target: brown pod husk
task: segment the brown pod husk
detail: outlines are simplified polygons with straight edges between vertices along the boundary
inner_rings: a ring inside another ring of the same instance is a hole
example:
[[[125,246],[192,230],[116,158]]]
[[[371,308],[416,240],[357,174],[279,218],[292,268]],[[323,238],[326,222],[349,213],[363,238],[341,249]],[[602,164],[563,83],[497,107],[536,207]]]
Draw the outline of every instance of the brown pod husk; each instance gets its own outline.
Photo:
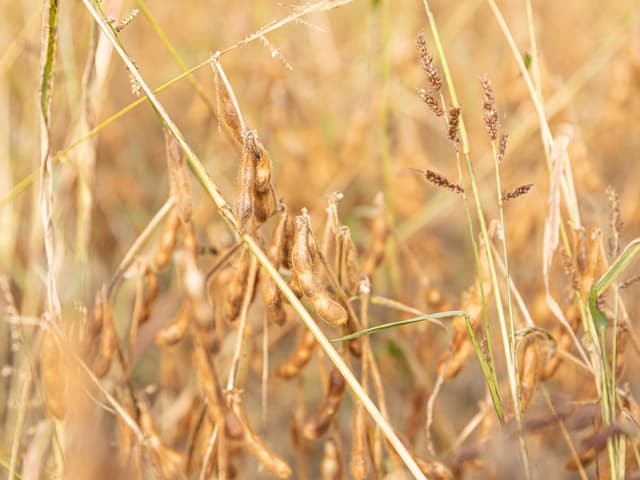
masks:
[[[333,325],[340,325],[347,322],[347,313],[343,306],[333,299],[328,291],[319,278],[314,265],[317,261],[317,247],[310,233],[309,220],[306,215],[296,216],[296,229],[293,247],[291,252],[292,268],[302,292],[322,320]]]
[[[253,137],[253,142],[254,154],[256,161],[256,171],[254,187],[255,191],[261,193],[269,191],[272,185],[271,180],[271,163],[269,154],[264,146],[257,137]]]
[[[304,437],[310,440],[316,439],[323,435],[328,429],[336,414],[342,399],[346,383],[341,373],[334,367],[329,375],[329,385],[324,399],[318,411],[306,420],[302,429]]]
[[[253,207],[254,205],[254,214],[255,218],[258,223],[264,223],[276,210],[276,199],[275,192],[272,186],[270,185],[264,192],[260,192],[254,189]]]
[[[155,343],[159,346],[170,346],[175,344],[184,338],[190,325],[190,307],[187,302],[183,302],[175,319],[160,329],[155,337]]]
[[[342,467],[342,457],[334,439],[330,438],[325,442],[321,464],[321,480],[340,480],[344,479],[344,473]]]
[[[154,270],[158,271],[162,270],[168,266],[176,244],[178,229],[180,225],[180,221],[176,210],[174,207],[169,213],[164,225],[159,244],[153,259],[153,264]]]
[[[192,199],[189,172],[186,163],[183,151],[173,135],[165,131],[165,139],[170,186],[171,195],[176,199],[176,210],[181,223],[190,222],[192,211]]]
[[[217,104],[219,117],[230,130],[238,143],[242,144],[242,137],[245,129],[244,120],[235,100],[235,96],[230,86],[226,80],[224,73],[217,57],[212,63],[214,70],[215,86],[216,90]]]
[[[339,263],[339,281],[342,287],[348,292],[355,292],[359,279],[359,270],[357,256],[357,251],[351,237],[349,228],[345,226],[341,226],[338,230],[338,239],[340,256]]]
[[[136,322],[139,325],[146,323],[150,318],[158,292],[157,276],[148,268],[144,274],[146,286],[143,292],[143,298],[140,309],[136,312],[132,321]]]
[[[242,301],[247,285],[251,261],[251,256],[249,251],[246,246],[243,246],[239,257],[236,263],[234,274],[226,292],[224,305],[225,317],[229,322],[235,321],[240,313]]]
[[[257,435],[253,430],[244,412],[237,404],[235,411],[243,427],[244,432],[243,443],[244,448],[272,475],[279,478],[289,478],[293,472],[290,467],[284,460],[274,453],[269,450],[262,438]]]
[[[294,350],[289,356],[276,370],[276,375],[282,378],[289,379],[296,378],[301,372],[303,368],[307,365],[311,358],[314,349],[316,345],[316,339],[310,331],[305,329],[302,333],[298,342]]]
[[[231,440],[240,441],[244,435],[244,429],[242,424],[234,411],[228,408],[225,402],[214,367],[210,364],[204,350],[200,348],[196,348],[194,354],[194,360],[204,395],[208,402],[207,415],[213,424],[224,425],[225,437]]]
[[[98,354],[94,361],[93,368],[94,374],[99,378],[104,377],[108,372],[110,368],[113,355],[117,347],[117,338],[111,303],[103,299],[102,309],[103,319],[103,326],[100,339],[100,344]]]
[[[255,163],[255,157],[252,146],[253,142],[252,140],[253,136],[250,131],[244,138],[242,152],[242,156],[237,178],[237,191],[236,212],[238,219],[240,228],[244,229],[251,219],[253,215],[254,207],[254,201]]]

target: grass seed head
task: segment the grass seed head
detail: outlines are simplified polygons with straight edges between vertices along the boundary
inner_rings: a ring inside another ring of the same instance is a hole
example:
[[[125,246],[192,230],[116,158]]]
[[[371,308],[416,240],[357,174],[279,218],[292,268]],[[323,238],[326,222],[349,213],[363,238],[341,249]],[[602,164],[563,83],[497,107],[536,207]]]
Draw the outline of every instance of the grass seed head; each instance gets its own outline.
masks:
[[[447,117],[448,131],[448,138],[454,142],[458,142],[459,140],[458,132],[459,128],[460,114],[461,110],[460,107],[450,107],[448,111]]]
[[[483,97],[482,107],[483,109],[483,120],[491,141],[496,141],[498,133],[499,126],[497,109],[496,108],[496,102],[491,82],[486,74],[481,78],[481,82]]]
[[[444,115],[444,110],[439,99],[434,95],[432,90],[422,88],[418,88],[417,93],[421,99],[427,106],[436,116],[440,117]]]
[[[412,169],[418,173],[422,173],[429,182],[439,187],[445,188],[455,193],[460,194],[464,193],[463,187],[458,184],[452,182],[448,180],[445,176],[438,173],[432,170],[426,169],[428,170]]]
[[[507,201],[515,199],[528,193],[533,186],[533,184],[524,184],[507,193],[503,195],[502,200]]]
[[[418,36],[416,43],[419,58],[421,63],[427,80],[433,90],[440,91],[442,84],[442,77],[440,72],[433,62],[433,57],[429,52],[426,43],[424,32],[421,32]]]
[[[507,133],[503,133],[500,135],[500,139],[497,152],[497,158],[499,163],[501,163],[504,159],[506,152],[508,138],[508,134]]]

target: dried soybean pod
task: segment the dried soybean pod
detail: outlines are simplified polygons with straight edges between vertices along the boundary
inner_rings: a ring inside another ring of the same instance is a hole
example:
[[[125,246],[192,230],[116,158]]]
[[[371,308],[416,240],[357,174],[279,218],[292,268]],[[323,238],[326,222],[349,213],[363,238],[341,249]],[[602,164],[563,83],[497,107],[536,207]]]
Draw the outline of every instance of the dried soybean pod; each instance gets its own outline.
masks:
[[[284,311],[281,293],[274,281],[270,277],[267,279],[263,279],[261,291],[266,310],[268,320],[272,323],[281,326],[286,322],[286,312]]]
[[[357,256],[357,251],[351,237],[349,228],[345,226],[341,226],[338,230],[338,239],[340,256],[339,263],[339,283],[349,292],[354,292],[358,283],[359,272]]]
[[[271,189],[271,163],[269,154],[264,146],[257,137],[253,137],[253,144],[254,156],[256,160],[256,170],[254,187],[256,192],[264,193]]]
[[[251,218],[253,211],[253,194],[252,190],[255,174],[255,164],[252,159],[253,154],[243,145],[242,157],[238,173],[237,182],[237,192],[236,211],[240,226],[243,230]]]
[[[416,462],[418,466],[422,472],[427,478],[435,480],[453,480],[454,478],[453,472],[444,464],[435,460],[426,460],[419,457],[415,455],[413,455]]]
[[[149,269],[147,269],[144,274],[146,286],[144,289],[141,307],[138,311],[134,312],[134,316],[133,320],[139,325],[146,323],[149,319],[153,309],[153,305],[157,297],[158,289],[157,278],[154,272]]]
[[[267,253],[269,258],[275,266],[280,267],[286,256],[285,249],[285,245],[288,240],[290,220],[288,210],[284,204],[280,204],[280,215],[277,223],[274,229],[269,247]]]
[[[159,271],[163,269],[168,265],[176,245],[177,234],[180,223],[179,216],[174,207],[169,213],[164,225],[159,244],[156,251],[153,261],[154,270]]]
[[[322,284],[314,268],[314,260],[317,261],[317,247],[310,233],[309,220],[307,214],[303,211],[303,215],[296,217],[296,230],[291,255],[293,271],[304,295],[322,320],[333,325],[340,325],[347,322],[347,312],[339,303],[332,299],[328,291]]]
[[[48,411],[58,420],[62,420],[66,414],[67,404],[66,385],[67,387],[67,371],[63,363],[62,356],[62,351],[53,335],[50,331],[44,331],[40,348],[40,361],[42,373],[42,383],[45,394],[45,403]]]
[[[231,440],[241,440],[244,435],[244,429],[239,419],[233,410],[229,409],[226,405],[215,369],[210,363],[203,348],[195,348],[194,355],[194,360],[199,379],[206,399],[208,403],[207,414],[212,423],[219,425],[224,425],[225,437]]]
[[[310,440],[317,439],[327,431],[336,414],[341,402],[346,383],[341,373],[334,367],[331,372],[329,378],[329,385],[324,399],[318,411],[306,420],[302,429],[304,437]]]
[[[117,346],[117,338],[111,303],[110,304],[103,295],[102,304],[103,326],[100,339],[99,351],[93,365],[94,374],[99,378],[104,377],[108,372],[110,368],[113,354]]]
[[[138,406],[140,414],[140,425],[142,430],[149,441],[149,451],[152,453],[151,458],[152,466],[159,470],[163,478],[172,479],[184,478],[184,474],[186,463],[186,459],[183,454],[171,448],[166,444],[157,431],[147,405],[143,399],[138,398]]]
[[[324,447],[323,455],[321,463],[321,480],[342,480],[344,476],[342,469],[342,457],[334,439],[330,438],[325,442]]]
[[[243,246],[239,257],[236,263],[234,274],[226,292],[225,299],[225,317],[228,321],[232,322],[236,320],[241,310],[242,301],[247,284],[251,261],[251,256],[249,251],[246,246]]]
[[[242,136],[246,129],[239,107],[232,89],[220,64],[219,57],[213,57],[211,65],[214,70],[216,93],[219,117],[231,131],[235,139],[242,145]]]
[[[155,337],[155,343],[159,346],[170,346],[175,344],[184,338],[190,325],[190,308],[189,303],[183,302],[175,319],[160,329]]]
[[[192,221],[182,222],[181,228],[183,233],[183,244],[184,249],[188,250],[193,257],[196,258],[198,253],[198,247],[197,238],[195,233],[195,229]]]
[[[341,325],[347,322],[348,316],[344,308],[336,300],[332,299],[328,291],[324,290],[308,298],[311,304],[320,317],[322,319],[326,322],[333,325]]]
[[[304,329],[299,341],[294,350],[287,359],[276,369],[276,375],[282,378],[287,379],[295,378],[299,375],[306,364],[310,361],[316,341],[312,333],[308,330]]]
[[[192,199],[189,173],[187,169],[184,153],[173,135],[165,130],[165,142],[167,154],[167,160],[171,195],[177,200],[176,208],[179,219],[183,223],[190,221],[192,212]]]
[[[278,325],[282,325],[286,320],[286,315],[283,308],[282,295],[275,282],[263,269],[260,276],[261,287],[261,292],[269,321]],[[276,269],[281,265],[283,254],[283,245],[285,238],[285,229],[288,215],[286,209],[287,208],[283,208],[278,223],[275,228],[272,237],[270,245],[267,251],[267,255],[270,261]]]
[[[293,246],[295,234],[295,221],[293,216],[289,215],[288,210],[284,227],[284,236],[282,250],[282,258],[283,266],[290,269],[292,268],[291,259],[291,254]]]
[[[304,296],[303,292],[296,275],[295,276],[295,272],[293,272],[289,280],[288,285],[289,287],[296,296],[296,297],[301,298]]]
[[[272,186],[270,184],[265,192],[260,192],[254,189],[254,196],[253,200],[254,210],[254,215],[257,222],[263,223],[276,211],[276,199],[275,192]]]
[[[366,458],[366,445],[367,425],[366,412],[361,402],[358,402],[354,409],[352,417],[352,444],[350,468],[352,476],[357,480],[366,478],[368,471],[368,466]]]
[[[234,409],[243,427],[244,433],[244,448],[271,474],[279,478],[290,478],[292,471],[288,464],[281,458],[269,450],[262,439],[253,431],[245,413],[241,410],[240,406],[236,404]]]
[[[389,234],[389,227],[387,221],[387,215],[383,193],[378,193],[374,199],[374,203],[378,209],[378,213],[374,218],[371,225],[370,240],[369,246],[363,261],[362,273],[372,279],[377,268],[383,260],[386,240]]]
[[[343,194],[339,192],[334,192],[329,195],[327,209],[326,207],[327,216],[321,242],[321,250],[324,257],[329,263],[333,257],[335,260],[335,268],[338,272],[339,260],[339,246],[338,232],[340,225],[337,204],[343,198]]]

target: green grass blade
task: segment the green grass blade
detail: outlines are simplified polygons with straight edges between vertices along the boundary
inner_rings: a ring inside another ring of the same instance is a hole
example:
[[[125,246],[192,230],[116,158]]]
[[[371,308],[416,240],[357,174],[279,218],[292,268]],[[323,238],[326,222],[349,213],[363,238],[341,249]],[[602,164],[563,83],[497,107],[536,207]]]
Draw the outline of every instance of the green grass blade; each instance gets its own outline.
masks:
[[[351,334],[330,339],[333,342],[341,342],[357,338],[365,335],[369,335],[377,332],[393,328],[416,323],[423,321],[436,320],[442,318],[446,318],[460,316],[468,318],[467,312],[456,310],[451,311],[447,311],[431,314],[427,314],[400,321],[383,324],[358,331]]]

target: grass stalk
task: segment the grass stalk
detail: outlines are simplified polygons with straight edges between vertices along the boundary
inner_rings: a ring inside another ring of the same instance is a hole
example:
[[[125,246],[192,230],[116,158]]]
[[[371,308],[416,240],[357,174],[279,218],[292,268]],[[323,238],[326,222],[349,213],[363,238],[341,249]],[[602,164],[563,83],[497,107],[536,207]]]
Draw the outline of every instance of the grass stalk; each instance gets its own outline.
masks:
[[[517,372],[515,362],[515,343],[512,336],[508,333],[498,280],[492,252],[490,247],[491,243],[489,236],[479,195],[479,191],[471,158],[469,141],[463,117],[461,113],[459,121],[459,128],[462,151],[465,161],[482,238],[486,247],[486,254],[492,281],[502,339],[507,371],[514,410],[520,433],[521,456],[526,477],[530,478],[530,471],[526,443],[522,429],[522,422],[517,383]],[[429,4],[428,0],[423,0],[429,23],[436,45],[453,107],[460,107],[450,70],[438,32],[436,21]],[[488,338],[487,345],[490,352],[492,348]],[[502,193],[498,192],[499,198]],[[471,334],[473,329],[469,328]],[[510,292],[510,285],[507,291]]]

